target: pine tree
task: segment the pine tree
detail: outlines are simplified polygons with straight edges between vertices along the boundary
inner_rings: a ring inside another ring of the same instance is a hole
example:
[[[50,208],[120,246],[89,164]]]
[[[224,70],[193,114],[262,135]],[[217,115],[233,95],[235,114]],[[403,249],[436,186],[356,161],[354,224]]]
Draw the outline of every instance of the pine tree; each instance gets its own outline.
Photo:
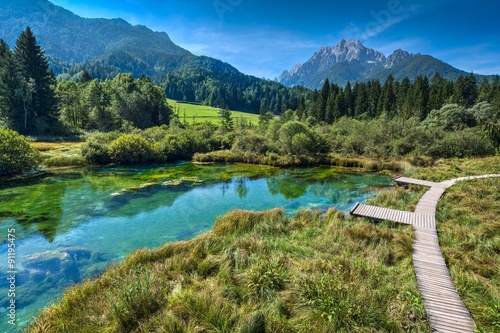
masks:
[[[317,120],[320,121],[325,121],[326,119],[326,112],[328,100],[330,93],[330,84],[328,78],[327,78],[324,83],[319,95],[318,104],[317,109],[318,107],[318,116]]]
[[[21,120],[18,116],[16,119],[16,110],[20,108],[19,99],[19,90],[20,80],[19,69],[16,61],[15,61],[13,53],[5,42],[0,39],[0,122],[6,127],[19,131],[21,127]]]
[[[491,86],[489,81],[488,78],[484,78],[479,88],[479,101],[482,102],[491,102],[491,100],[489,100],[489,98],[491,94]]]
[[[411,92],[413,115],[418,116],[421,120],[425,119],[430,111],[428,101],[429,103],[429,96],[430,90],[429,81],[427,77],[418,76],[412,86]]]
[[[391,73],[386,80],[385,84],[382,88],[381,97],[381,101],[379,104],[378,111],[379,115],[382,111],[385,111],[392,115],[395,113],[396,105],[396,98],[394,90],[394,79]]]
[[[444,81],[447,81],[438,74],[440,73],[435,73],[431,80],[431,84],[429,98],[429,109],[432,110],[437,110],[441,109],[441,108],[445,102],[443,99],[443,88],[446,82]]]
[[[344,115],[349,116],[354,116],[354,97],[351,86],[350,82],[347,82],[347,83],[344,89],[344,99],[346,110],[344,114]]]
[[[22,134],[49,133],[53,132],[56,127],[57,119],[55,115],[56,107],[56,102],[54,90],[55,84],[55,78],[51,70],[49,72],[49,65],[44,53],[39,45],[29,26],[17,39],[14,54],[20,70],[21,76],[21,94],[23,102],[23,109],[18,111],[23,112],[23,119]]]
[[[219,115],[221,118],[221,127],[223,134],[225,134],[229,132],[234,131],[234,121],[232,118],[232,113],[226,108],[224,108],[219,110]]]
[[[475,75],[472,72],[471,74],[466,77],[465,76],[464,85],[465,90],[464,92],[465,100],[465,104],[464,106],[468,107],[472,107],[476,102],[479,96],[479,92],[477,82]]]

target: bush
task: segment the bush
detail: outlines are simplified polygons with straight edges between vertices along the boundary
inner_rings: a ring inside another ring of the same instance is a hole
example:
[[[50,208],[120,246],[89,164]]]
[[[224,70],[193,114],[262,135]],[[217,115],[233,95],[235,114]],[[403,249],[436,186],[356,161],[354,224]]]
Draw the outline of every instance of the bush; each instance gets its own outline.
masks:
[[[279,142],[282,152],[286,154],[299,155],[304,155],[321,152],[319,149],[322,148],[318,144],[318,139],[314,131],[305,124],[298,121],[291,121],[284,124],[279,131]]]
[[[110,143],[115,140],[120,136],[120,132],[111,132],[107,133],[100,133],[92,135],[87,141],[87,142],[82,148],[82,155],[89,163],[94,164],[107,164],[111,162],[108,150]]]
[[[0,176],[9,176],[19,174],[30,171],[37,168],[41,162],[41,154],[28,143],[25,138],[15,131],[7,129],[0,129]]]
[[[495,148],[491,140],[479,129],[475,128],[476,129],[467,129],[462,131],[452,132],[446,132],[443,138],[435,142],[436,143],[429,148],[429,155],[435,157],[442,157],[446,158],[457,157],[476,157],[492,155],[495,153]]]
[[[153,145],[140,135],[134,134],[126,134],[119,137],[109,145],[109,155],[112,161],[119,164],[139,164],[158,161],[160,160],[159,154],[156,153]]]
[[[266,137],[254,134],[250,134],[239,138],[234,144],[232,149],[235,151],[244,152],[263,154],[267,153],[269,151],[274,151]]]

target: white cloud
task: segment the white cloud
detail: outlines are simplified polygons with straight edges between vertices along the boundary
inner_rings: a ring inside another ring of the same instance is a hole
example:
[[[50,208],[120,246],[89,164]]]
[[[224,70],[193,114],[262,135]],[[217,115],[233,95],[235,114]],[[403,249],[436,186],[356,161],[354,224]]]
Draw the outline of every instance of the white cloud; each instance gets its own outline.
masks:
[[[387,9],[374,10],[370,11],[371,20],[367,22],[363,22],[362,24],[355,24],[352,22],[343,29],[339,34],[345,38],[356,39],[362,41],[366,41],[381,34],[385,31],[415,14],[419,13],[420,6],[416,5],[412,5],[402,6],[396,10],[389,8],[389,3]]]

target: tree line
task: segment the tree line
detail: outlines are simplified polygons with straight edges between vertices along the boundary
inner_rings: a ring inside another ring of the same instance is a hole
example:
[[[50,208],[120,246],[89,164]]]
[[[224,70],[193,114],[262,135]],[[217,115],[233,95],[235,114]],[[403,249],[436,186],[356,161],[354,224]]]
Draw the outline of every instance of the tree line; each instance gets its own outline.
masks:
[[[446,104],[453,103],[468,108],[480,102],[490,103],[494,109],[500,109],[500,81],[498,75],[491,81],[486,78],[479,84],[473,74],[461,76],[454,82],[443,78],[437,72],[430,80],[426,77],[418,76],[412,83],[407,77],[398,83],[390,74],[383,85],[379,81],[357,82],[353,86],[349,83],[343,88],[331,83],[326,79],[321,90],[315,91],[307,98],[301,97],[298,104],[297,111],[299,118],[303,120],[309,119],[309,122],[324,122],[330,124],[345,116],[360,119],[375,119],[385,112],[391,117],[398,117],[404,119],[415,117],[423,121],[432,110],[438,110]]]
[[[13,50],[2,40],[0,40],[0,126],[12,129],[24,135],[55,135],[75,133],[79,130],[100,131],[126,130],[130,128],[146,128],[168,124],[173,113],[166,101],[166,97],[162,88],[153,84],[149,78],[145,77],[134,79],[131,74],[119,74],[112,80],[101,81],[94,79],[85,71],[80,74],[79,82],[63,81],[57,83],[43,50],[38,43],[29,26],[19,37]]]

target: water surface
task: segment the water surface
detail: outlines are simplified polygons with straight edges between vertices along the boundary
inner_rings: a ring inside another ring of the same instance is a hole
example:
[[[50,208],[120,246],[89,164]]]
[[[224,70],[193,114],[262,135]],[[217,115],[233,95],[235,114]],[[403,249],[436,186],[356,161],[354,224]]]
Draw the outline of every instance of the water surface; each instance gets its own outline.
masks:
[[[365,202],[378,188],[392,184],[390,178],[379,174],[350,174],[337,168],[304,168],[283,170],[271,167],[244,165],[196,165],[189,162],[176,165],[152,168],[132,168],[114,167],[67,170],[35,179],[0,184],[0,222],[3,235],[0,239],[0,269],[5,275],[8,270],[7,260],[8,256],[7,229],[15,229],[16,241],[16,283],[17,329],[7,323],[8,287],[7,281],[3,280],[0,298],[2,309],[1,331],[15,332],[32,318],[38,310],[50,304],[63,294],[64,289],[86,278],[90,278],[102,273],[110,264],[120,261],[129,253],[141,248],[153,248],[169,242],[190,239],[209,230],[217,217],[233,209],[262,211],[282,206],[288,214],[307,208],[326,210],[332,206],[347,213],[355,202]]]

